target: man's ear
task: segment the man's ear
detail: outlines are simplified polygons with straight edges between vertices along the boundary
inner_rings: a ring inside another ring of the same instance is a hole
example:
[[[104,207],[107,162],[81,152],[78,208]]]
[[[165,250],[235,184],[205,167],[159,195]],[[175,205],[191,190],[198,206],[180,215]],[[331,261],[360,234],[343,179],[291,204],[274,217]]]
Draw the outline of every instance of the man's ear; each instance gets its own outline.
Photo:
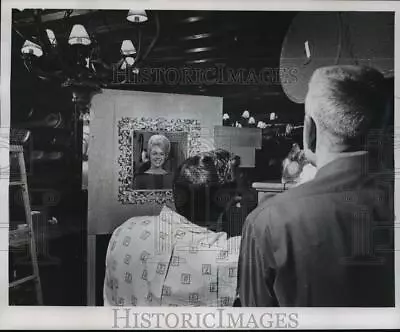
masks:
[[[315,164],[316,143],[317,137],[316,125],[314,121],[310,116],[306,115],[305,116],[304,121],[303,138],[303,142],[306,159],[312,163],[313,164]]]

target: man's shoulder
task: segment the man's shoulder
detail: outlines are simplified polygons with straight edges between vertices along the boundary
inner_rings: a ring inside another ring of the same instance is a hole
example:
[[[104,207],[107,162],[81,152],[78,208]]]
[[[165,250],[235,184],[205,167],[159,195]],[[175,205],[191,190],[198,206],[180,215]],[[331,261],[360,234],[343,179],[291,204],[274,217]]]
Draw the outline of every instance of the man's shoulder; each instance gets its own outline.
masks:
[[[321,197],[327,193],[326,188],[321,190],[321,186],[315,181],[312,181],[305,183],[278,194],[260,203],[257,208],[250,213],[247,219],[249,223],[258,223],[266,226],[274,222],[281,224],[292,221],[294,220],[286,218],[290,214],[292,217],[294,211],[299,211],[299,209],[303,209],[306,204],[307,200],[312,199],[317,202],[319,197]],[[273,212],[279,211],[279,221],[271,217],[272,210]]]
[[[336,177],[331,176],[319,179],[315,179],[278,194],[260,203],[256,209],[248,216],[249,222],[263,224],[263,225],[272,224],[284,225],[288,223],[296,223],[299,218],[306,216],[307,219],[313,219],[312,217],[326,213],[327,207],[334,208],[340,210],[344,207],[339,202],[346,200],[346,197],[352,197],[357,196],[359,200],[363,199],[368,202],[367,188],[369,190],[376,188],[372,183],[367,186],[362,184],[369,182],[364,179],[363,181],[347,181],[347,179],[342,179],[342,181],[335,181]]]

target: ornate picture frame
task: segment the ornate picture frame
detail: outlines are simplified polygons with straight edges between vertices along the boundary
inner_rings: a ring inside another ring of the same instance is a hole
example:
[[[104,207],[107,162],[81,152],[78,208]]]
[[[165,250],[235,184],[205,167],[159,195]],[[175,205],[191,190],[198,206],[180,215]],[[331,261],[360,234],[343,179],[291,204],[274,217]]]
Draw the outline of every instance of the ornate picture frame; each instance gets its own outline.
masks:
[[[200,142],[201,130],[200,121],[196,119],[168,119],[161,117],[156,118],[140,117],[122,117],[118,123],[118,142],[119,150],[118,163],[119,167],[118,178],[118,201],[123,204],[165,204],[173,201],[172,189],[156,190],[134,190],[132,187],[135,171],[133,162],[133,158],[135,151],[133,151],[133,132],[136,130],[142,130],[162,133],[163,132],[187,132],[188,148],[187,155],[190,157],[200,152],[201,143]]]

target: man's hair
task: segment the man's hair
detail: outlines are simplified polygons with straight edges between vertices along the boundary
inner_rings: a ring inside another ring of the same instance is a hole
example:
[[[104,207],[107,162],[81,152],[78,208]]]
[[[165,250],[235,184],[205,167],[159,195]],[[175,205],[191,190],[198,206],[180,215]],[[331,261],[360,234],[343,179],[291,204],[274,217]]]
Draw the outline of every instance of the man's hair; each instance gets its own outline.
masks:
[[[321,129],[327,133],[338,143],[345,143],[361,139],[368,131],[372,123],[379,113],[384,111],[386,100],[383,89],[384,77],[379,71],[368,67],[358,66],[331,66],[317,69],[313,74],[309,83],[309,88],[306,100],[306,114],[310,116]]]
[[[199,224],[203,224],[209,222],[214,223],[222,211],[228,198],[224,194],[229,195],[236,186],[236,169],[240,162],[238,157],[222,149],[200,153],[185,160],[180,166],[175,174],[173,185],[173,193],[177,212],[191,221]]]
[[[165,155],[168,155],[170,151],[171,145],[169,139],[165,136],[160,134],[156,134],[156,135],[151,136],[148,142],[148,148],[147,150],[149,155],[151,153],[151,149],[155,146],[158,146],[164,151]]]

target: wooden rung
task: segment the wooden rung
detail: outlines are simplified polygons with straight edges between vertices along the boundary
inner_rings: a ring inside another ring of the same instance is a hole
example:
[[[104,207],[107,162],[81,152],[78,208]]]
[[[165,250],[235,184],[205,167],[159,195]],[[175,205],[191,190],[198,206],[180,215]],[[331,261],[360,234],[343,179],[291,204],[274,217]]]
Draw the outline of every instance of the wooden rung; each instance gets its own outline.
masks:
[[[9,151],[12,152],[23,152],[23,146],[21,145],[10,145],[9,147]]]
[[[25,183],[22,181],[10,181],[9,184],[11,186],[25,186]]]
[[[18,286],[29,281],[31,281],[37,278],[37,276],[33,275],[29,275],[31,276],[28,276],[24,278],[11,282],[9,285],[10,288]]]

